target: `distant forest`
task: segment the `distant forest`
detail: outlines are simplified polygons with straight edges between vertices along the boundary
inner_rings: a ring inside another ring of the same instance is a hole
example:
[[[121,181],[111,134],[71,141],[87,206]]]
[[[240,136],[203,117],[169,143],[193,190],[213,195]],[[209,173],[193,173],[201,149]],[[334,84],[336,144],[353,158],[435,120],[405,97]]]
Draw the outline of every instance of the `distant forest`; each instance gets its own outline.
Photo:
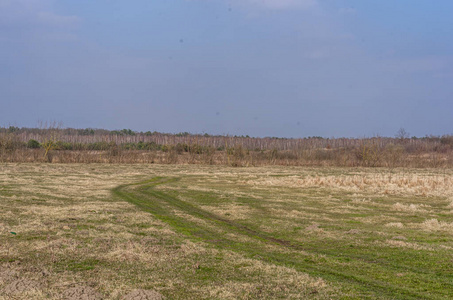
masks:
[[[316,137],[296,138],[258,137],[180,133],[172,134],[153,131],[139,132],[128,129],[119,130],[62,128],[56,124],[45,124],[39,128],[0,127],[0,162],[92,163],[151,163],[174,164],[214,164],[236,166],[284,165],[291,166],[333,166],[356,167],[405,167],[436,168],[453,166],[453,135],[417,137],[411,137],[404,129],[400,129],[393,137],[343,138],[330,138]]]

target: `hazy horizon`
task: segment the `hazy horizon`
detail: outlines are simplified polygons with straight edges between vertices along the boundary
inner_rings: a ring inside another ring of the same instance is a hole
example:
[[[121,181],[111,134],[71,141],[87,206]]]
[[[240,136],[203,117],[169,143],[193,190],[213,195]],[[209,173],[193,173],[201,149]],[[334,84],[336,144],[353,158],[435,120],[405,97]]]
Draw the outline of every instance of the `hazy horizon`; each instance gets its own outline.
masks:
[[[70,127],[66,126],[61,122],[46,122],[49,124],[61,124],[59,125],[52,125],[34,126],[30,127],[26,126],[21,126],[17,124],[10,124],[5,126],[0,125],[1,128],[7,129],[11,127],[16,127],[22,130],[32,129],[53,129],[64,130],[68,129],[77,130],[86,130],[90,129],[95,130],[116,131],[131,130],[137,134],[145,134],[148,132],[162,134],[174,135],[187,134],[196,136],[197,135],[221,136],[232,137],[266,138],[293,139],[318,138],[329,139],[342,139],[340,138],[352,139],[385,138],[401,138],[402,136],[401,130],[405,130],[403,131],[404,138],[419,138],[432,137],[453,136],[450,134],[444,134],[438,135],[428,134],[424,136],[416,136],[406,131],[405,128],[401,128],[392,135],[381,135],[377,134],[369,136],[301,136],[297,137],[279,136],[255,136],[247,134],[236,135],[227,133],[219,134],[215,134],[208,132],[191,132],[185,131],[173,132],[169,132],[149,130],[135,130],[131,128],[106,128],[84,127]]]
[[[182,132],[261,137],[268,136],[294,138],[313,136],[332,137],[371,137],[376,135],[393,137],[401,127],[412,136],[453,134],[453,54],[453,1],[403,1],[265,0],[213,0],[141,1],[127,2],[108,0],[95,1],[0,0],[0,126],[37,127],[39,121],[53,120],[62,122],[64,127],[79,128],[120,129],[129,128],[135,131]]]

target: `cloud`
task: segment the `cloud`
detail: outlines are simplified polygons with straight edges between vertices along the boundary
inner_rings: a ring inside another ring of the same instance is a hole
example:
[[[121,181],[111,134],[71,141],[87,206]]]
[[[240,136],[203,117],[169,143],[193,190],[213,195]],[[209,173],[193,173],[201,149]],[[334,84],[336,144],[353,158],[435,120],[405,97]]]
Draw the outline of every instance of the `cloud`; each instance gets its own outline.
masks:
[[[79,17],[75,16],[67,16],[58,14],[52,11],[52,1],[48,0],[37,1],[35,0],[17,0],[13,1],[7,0],[0,0],[0,23],[12,26],[19,27],[43,26],[61,28],[73,27],[81,21]]]
[[[78,40],[77,30],[82,20],[79,16],[58,14],[53,7],[55,1],[51,0],[0,0],[0,30],[0,40],[5,43],[10,42],[18,42],[23,45],[27,45],[27,47],[36,49],[42,47],[47,42],[66,42]]]

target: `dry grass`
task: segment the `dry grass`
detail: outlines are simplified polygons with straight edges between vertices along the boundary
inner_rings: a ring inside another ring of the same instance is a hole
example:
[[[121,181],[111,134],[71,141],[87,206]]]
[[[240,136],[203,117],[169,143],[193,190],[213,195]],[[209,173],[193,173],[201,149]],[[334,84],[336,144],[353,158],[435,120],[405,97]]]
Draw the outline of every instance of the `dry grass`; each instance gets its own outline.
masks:
[[[237,299],[259,298],[259,293],[284,295],[288,298],[299,299],[316,288],[315,298],[323,298],[334,289],[320,279],[292,269],[262,262],[258,259],[250,259],[229,251],[218,250],[199,242],[195,243],[174,232],[168,225],[157,220],[150,214],[141,211],[131,204],[112,198],[110,189],[120,184],[137,181],[157,175],[173,176],[181,174],[216,174],[223,177],[231,171],[220,168],[180,167],[173,166],[113,165],[3,164],[0,169],[0,299],[53,299],[85,297],[112,299],[120,299],[135,290],[151,290],[155,293],[180,298],[183,292],[188,299],[206,299],[210,298]],[[212,268],[218,272],[218,281],[204,281],[200,279],[204,268]],[[236,215],[241,208],[231,205],[219,209]],[[248,210],[243,209],[243,215],[237,217],[245,218]],[[142,295],[150,292],[134,292]],[[196,263],[202,267],[195,268]]]
[[[391,222],[393,223],[388,223],[384,225],[387,227],[403,228],[404,228],[404,224],[400,222]]]
[[[297,188],[323,187],[329,189],[334,189],[358,193],[370,193],[374,195],[407,195],[430,196],[451,196],[453,193],[453,175],[451,172],[442,174],[441,172],[430,173],[426,171],[422,171],[418,174],[412,171],[407,173],[403,171],[381,172],[377,173],[363,171],[358,174],[338,175],[333,175],[327,174],[323,176],[316,174],[312,174],[312,176],[299,176],[277,177],[261,178],[257,180],[250,180],[246,183],[257,186],[277,186]]]
[[[424,221],[420,226],[420,228],[424,230],[433,232],[440,231],[444,231],[450,233],[448,234],[453,234],[453,222],[447,222],[439,221],[436,219],[431,219]]]
[[[392,206],[395,211],[410,212],[414,213],[417,212],[427,212],[427,210],[423,208],[425,208],[429,207],[429,205],[423,204],[410,204],[406,205],[398,202]]]
[[[348,246],[337,251],[343,255],[355,247],[380,254],[358,253],[370,260],[383,253],[394,255],[408,251],[427,252],[431,258],[445,255],[453,246],[453,223],[445,216],[453,212],[453,171],[449,170],[317,169],[290,167],[230,168],[216,166],[132,165],[78,164],[70,165],[48,164],[2,164],[0,168],[0,299],[56,299],[87,296],[94,298],[121,299],[127,295],[164,295],[168,298],[205,299],[259,299],[284,298],[288,299],[362,297],[361,293],[343,288],[341,283],[311,275],[293,267],[274,264],[261,259],[212,246],[208,243],[189,239],[162,221],[128,203],[113,197],[110,191],[113,187],[158,176],[181,177],[179,182],[157,188],[163,192],[177,194],[178,198],[228,220],[245,224],[255,230],[300,243],[308,249],[296,251],[262,241],[256,243],[268,251],[279,252],[290,257],[296,254],[320,265],[331,263],[334,270],[354,270],[359,273],[378,266],[374,261],[372,267],[361,261],[334,261],[329,253],[312,249],[325,249],[325,245]],[[191,221],[201,227],[207,227],[238,242],[251,243],[253,239],[209,225],[206,221],[179,211],[177,216]],[[404,281],[410,272],[401,270],[396,277],[393,270],[378,269],[379,276],[403,280],[396,285],[410,284]]]

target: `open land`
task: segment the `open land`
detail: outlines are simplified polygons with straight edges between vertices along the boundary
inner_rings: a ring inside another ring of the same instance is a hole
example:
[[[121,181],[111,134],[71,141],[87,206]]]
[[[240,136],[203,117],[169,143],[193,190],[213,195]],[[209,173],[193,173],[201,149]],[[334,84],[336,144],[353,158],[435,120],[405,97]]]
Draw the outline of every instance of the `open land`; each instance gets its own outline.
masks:
[[[248,168],[192,165],[26,164],[9,163],[0,165],[0,299],[288,299],[445,299],[453,296],[453,169],[318,168],[273,166]]]

